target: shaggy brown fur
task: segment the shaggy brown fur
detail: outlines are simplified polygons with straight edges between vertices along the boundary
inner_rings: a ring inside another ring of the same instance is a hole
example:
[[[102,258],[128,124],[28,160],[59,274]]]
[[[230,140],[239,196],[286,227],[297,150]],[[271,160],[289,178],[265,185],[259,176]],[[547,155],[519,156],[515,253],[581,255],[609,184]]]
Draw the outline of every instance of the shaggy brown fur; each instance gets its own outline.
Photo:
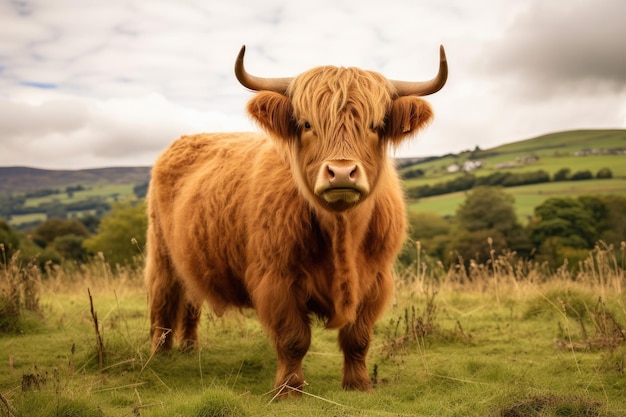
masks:
[[[311,315],[325,319],[327,327],[339,329],[339,344],[344,354],[343,387],[347,389],[371,390],[365,362],[375,323],[393,294],[392,264],[405,236],[405,216],[403,198],[397,175],[386,151],[426,124],[433,117],[429,105],[419,97],[397,97],[391,84],[379,74],[352,68],[319,67],[295,78],[285,95],[264,91],[257,93],[248,105],[248,112],[268,133],[202,134],[179,138],[160,156],[153,169],[149,195],[149,219],[146,281],[149,292],[153,350],[172,348],[173,334],[177,335],[184,350],[197,345],[197,327],[201,306],[206,300],[218,315],[229,307],[253,307],[273,340],[279,360],[275,386],[300,387],[304,382],[301,362],[311,343]],[[342,180],[355,182],[353,188],[328,189],[337,166],[350,173]]]

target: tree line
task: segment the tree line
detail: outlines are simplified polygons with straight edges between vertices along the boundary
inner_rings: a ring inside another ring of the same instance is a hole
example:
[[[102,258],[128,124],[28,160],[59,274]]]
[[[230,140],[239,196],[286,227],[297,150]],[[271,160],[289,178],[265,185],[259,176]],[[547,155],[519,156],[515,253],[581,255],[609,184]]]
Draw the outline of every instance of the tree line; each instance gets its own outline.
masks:
[[[34,260],[43,269],[51,264],[61,264],[65,262],[88,262],[95,256],[102,257],[113,266],[118,265],[138,266],[141,257],[147,226],[147,218],[144,201],[132,202],[113,203],[111,209],[101,218],[94,216],[86,216],[79,219],[71,219],[56,217],[51,218],[26,231],[16,231],[4,220],[0,220],[0,263],[5,262],[14,256],[25,262]]]
[[[470,263],[488,264],[495,253],[515,252],[521,258],[545,263],[551,268],[559,268],[567,258],[570,268],[576,268],[578,261],[585,258],[599,240],[624,251],[626,236],[626,196],[612,195],[584,196],[573,198],[549,198],[535,208],[534,215],[526,225],[520,225],[514,209],[514,199],[503,187],[481,186],[471,190],[452,218],[445,218],[435,213],[421,212],[408,212],[409,234],[405,248],[399,258],[400,265],[409,266],[416,258],[415,244],[419,242],[422,252],[450,266],[457,264],[469,267]],[[90,216],[80,219],[52,218],[25,232],[16,232],[4,221],[0,220],[0,243],[2,247],[0,258],[6,260],[18,252],[22,259],[37,259],[41,265],[69,262],[85,262],[96,256],[101,256],[113,265],[140,265],[147,226],[147,218],[144,201],[113,204],[111,210],[100,219]]]
[[[555,173],[552,179],[549,173],[543,170],[528,172],[497,171],[486,176],[476,176],[470,173],[466,173],[451,180],[437,183],[430,185],[424,185],[410,188],[406,190],[407,196],[414,199],[446,194],[461,191],[466,191],[475,187],[486,186],[496,186],[511,187],[525,185],[529,185],[554,181],[577,181],[591,179],[595,177],[590,170],[584,170],[578,171],[572,174],[570,168],[563,168]],[[602,179],[608,179],[612,178],[612,171],[608,168],[602,168],[596,173],[595,178]],[[417,177],[419,173],[424,171],[418,169],[404,174],[405,179]]]
[[[14,216],[33,214],[43,214],[47,219],[58,218],[64,219],[74,217],[78,213],[82,214],[88,212],[93,216],[100,218],[111,209],[111,204],[104,196],[93,196],[69,202],[63,202],[53,197],[63,193],[67,194],[67,198],[74,198],[74,193],[88,189],[79,184],[74,186],[68,186],[62,190],[56,189],[44,189],[23,194],[13,195],[6,195],[0,196],[0,217],[9,220]],[[133,188],[133,192],[137,199],[141,199],[145,198],[147,191],[148,183],[137,184]],[[37,226],[41,220],[31,222],[23,223],[16,228],[19,230],[30,230]],[[36,206],[29,205],[27,200],[35,198],[52,197],[52,198],[40,203]],[[116,202],[119,195],[114,194],[113,197]]]
[[[458,263],[468,267],[472,261],[481,264],[489,264],[494,253],[514,252],[521,258],[546,263],[552,270],[561,267],[566,259],[570,269],[576,269],[579,261],[586,258],[589,252],[600,241],[612,246],[617,250],[623,251],[626,238],[626,196],[614,195],[605,195],[558,198],[549,198],[534,209],[534,215],[526,226],[522,226],[518,220],[514,208],[514,198],[501,187],[482,186],[470,191],[453,218],[447,219],[435,213],[409,212],[409,243],[401,255],[401,262],[407,265],[416,259],[415,243],[420,242],[421,249],[428,255],[440,260],[449,266]]]

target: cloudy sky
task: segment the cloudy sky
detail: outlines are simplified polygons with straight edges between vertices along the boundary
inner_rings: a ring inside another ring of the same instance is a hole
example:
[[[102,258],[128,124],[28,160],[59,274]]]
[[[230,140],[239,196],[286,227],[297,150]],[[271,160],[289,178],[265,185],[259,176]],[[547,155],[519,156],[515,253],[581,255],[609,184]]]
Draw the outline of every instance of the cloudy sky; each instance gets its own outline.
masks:
[[[519,0],[511,3],[498,0],[392,0],[378,1],[346,0],[287,1],[277,0],[0,0],[0,166],[22,165],[45,168],[73,169],[110,166],[150,165],[160,151],[179,135],[205,131],[256,130],[242,110],[251,95],[234,77],[233,64],[240,46],[247,44],[247,70],[262,76],[292,76],[318,65],[356,66],[381,72],[389,78],[415,80],[432,78],[437,70],[439,44],[445,45],[450,69],[448,84],[438,93],[429,97],[437,116],[427,130],[397,151],[397,156],[430,156],[511,142],[554,131],[582,128],[626,128],[626,0]]]

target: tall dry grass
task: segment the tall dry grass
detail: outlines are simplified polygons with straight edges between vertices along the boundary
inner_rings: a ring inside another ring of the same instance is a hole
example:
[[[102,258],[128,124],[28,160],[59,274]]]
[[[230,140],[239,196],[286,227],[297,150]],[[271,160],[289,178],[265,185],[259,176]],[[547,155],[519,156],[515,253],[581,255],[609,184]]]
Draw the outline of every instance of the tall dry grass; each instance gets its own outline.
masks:
[[[532,396],[524,391],[528,385],[506,385],[512,375],[525,375],[510,358],[515,355],[501,333],[512,332],[511,337],[523,339],[532,325],[534,333],[548,333],[540,341],[549,347],[553,340],[559,358],[563,351],[572,352],[577,367],[588,351],[602,352],[596,368],[605,367],[607,375],[618,370],[621,379],[626,372],[624,362],[626,309],[614,300],[624,300],[624,245],[617,249],[600,242],[581,263],[578,273],[572,273],[567,266],[552,271],[544,264],[522,259],[512,252],[493,253],[486,264],[470,263],[466,269],[461,262],[449,267],[426,255],[416,243],[417,261],[408,268],[397,272],[397,302],[378,326],[372,353],[372,376],[378,390],[366,398],[325,389],[328,363],[315,358],[308,363],[312,384],[307,395],[330,408],[338,415],[358,410],[361,415],[373,415],[371,410],[392,407],[389,397],[399,402],[406,397],[406,405],[398,404],[395,414],[414,409],[416,394],[425,409],[442,410],[441,392],[459,403],[480,399],[474,406],[481,410],[499,408],[503,415],[534,415],[513,413],[528,407],[548,407],[559,401],[579,406],[579,400],[563,397],[558,387]],[[141,260],[133,267],[113,266],[100,254],[85,264],[46,265],[43,270],[12,258],[0,265],[2,294],[19,294],[20,316],[43,294],[43,312],[53,318],[56,311],[45,306],[51,295],[68,294],[58,299],[81,299],[80,314],[69,314],[82,319],[69,326],[63,319],[56,320],[64,332],[71,333],[80,328],[80,335],[68,338],[80,340],[78,353],[63,340],[47,339],[68,356],[69,365],[61,380],[62,389],[57,392],[55,386],[40,393],[11,391],[5,406],[27,411],[32,397],[59,415],[65,402],[84,401],[84,407],[105,404],[111,416],[124,400],[127,415],[198,415],[206,410],[200,404],[189,405],[189,392],[195,392],[191,381],[200,374],[201,385],[207,385],[206,395],[224,391],[237,407],[251,415],[265,415],[276,410],[291,411],[290,404],[271,404],[276,409],[269,409],[247,391],[262,392],[274,371],[265,364],[272,354],[254,317],[235,314],[217,322],[208,315],[205,331],[210,344],[193,355],[171,355],[155,358],[150,354]],[[335,340],[329,335],[316,338],[316,354],[334,358]],[[320,415],[311,401],[297,407],[298,413],[284,415]],[[571,375],[605,379],[598,371],[582,374],[587,369],[580,365],[581,370]],[[488,350],[487,345],[504,352],[485,357],[476,354]],[[545,357],[535,357],[531,348],[524,358],[540,363]],[[32,363],[47,363],[33,351]],[[251,342],[250,334],[258,335],[259,343]],[[38,377],[36,368],[24,375]],[[220,385],[221,372],[226,372],[225,383]],[[163,392],[176,392],[164,401]],[[554,369],[542,370],[551,377]],[[584,401],[597,401],[590,394]],[[41,412],[28,415],[56,415]],[[451,354],[443,362],[440,355]],[[380,411],[376,415],[388,415],[392,413]],[[45,404],[56,401],[56,408]],[[116,391],[113,401],[109,391]]]
[[[603,298],[608,294],[621,294],[626,284],[625,268],[626,264],[626,242],[621,242],[619,249],[600,240],[589,253],[587,257],[578,263],[578,268],[569,268],[568,260],[564,259],[562,265],[556,269],[552,269],[547,262],[540,262],[520,257],[514,252],[508,250],[498,254],[493,248],[491,238],[486,243],[490,249],[490,259],[485,263],[478,263],[471,259],[467,268],[462,259],[447,267],[439,260],[428,256],[422,249],[420,242],[415,243],[416,259],[410,266],[397,271],[400,288],[409,286],[421,293],[428,293],[432,286],[449,290],[478,291],[492,293],[499,301],[503,293],[512,293],[526,294],[530,287],[558,282],[563,283],[575,283],[598,292]]]
[[[40,311],[40,288],[42,280],[42,272],[34,261],[23,264],[19,257],[19,252],[14,253],[10,258],[7,258],[4,245],[0,242],[0,255],[2,259],[0,277],[0,332],[13,332],[18,330],[19,326],[19,321],[25,311],[29,311],[37,313]]]

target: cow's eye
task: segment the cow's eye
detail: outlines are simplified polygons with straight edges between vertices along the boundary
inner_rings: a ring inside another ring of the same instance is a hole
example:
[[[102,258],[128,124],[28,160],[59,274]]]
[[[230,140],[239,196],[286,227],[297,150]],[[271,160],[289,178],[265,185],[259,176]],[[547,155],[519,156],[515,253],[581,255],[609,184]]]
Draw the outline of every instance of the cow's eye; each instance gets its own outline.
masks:
[[[304,129],[307,130],[311,129],[311,124],[307,121],[305,121],[303,125]]]

